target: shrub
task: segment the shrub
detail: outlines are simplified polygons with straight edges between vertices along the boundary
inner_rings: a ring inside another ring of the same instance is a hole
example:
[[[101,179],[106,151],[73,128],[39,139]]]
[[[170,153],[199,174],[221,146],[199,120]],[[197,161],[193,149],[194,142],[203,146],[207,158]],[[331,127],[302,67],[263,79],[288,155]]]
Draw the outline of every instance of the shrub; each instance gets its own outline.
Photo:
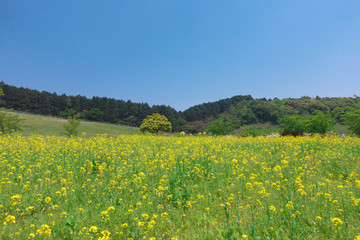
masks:
[[[63,125],[63,129],[64,128],[66,132],[64,134],[69,137],[76,136],[80,133],[79,132],[77,129],[82,121],[78,120],[79,115],[75,115],[73,116],[68,116],[68,123]]]
[[[170,132],[172,131],[172,126],[171,124],[166,117],[160,114],[156,113],[155,114],[149,115],[144,119],[140,127],[140,129],[142,132],[149,131],[147,132],[158,134],[159,131]]]
[[[0,134],[8,134],[17,131],[21,130],[21,122],[24,120],[20,118],[19,115],[12,113],[12,111],[11,110],[7,110],[3,108],[1,108],[0,111]]]
[[[211,125],[204,130],[207,132],[209,132],[214,135],[226,135],[230,133],[234,128],[233,124],[232,123],[227,121],[222,118],[218,118],[220,119],[214,121],[209,124]]]
[[[353,109],[345,114],[343,118],[344,118],[346,126],[347,124],[349,129],[349,130],[356,135],[360,137],[360,110],[357,110]]]
[[[328,113],[326,114],[321,111],[315,111],[315,114],[311,116],[309,120],[306,123],[306,131],[310,133],[315,133],[324,134],[329,131],[333,128],[335,124],[333,119],[330,113]]]
[[[279,119],[279,124],[282,130],[280,134],[282,136],[292,135],[293,136],[302,136],[306,130],[306,128],[307,120],[305,116],[297,115],[285,115]]]
[[[17,115],[12,113],[11,114],[12,110],[7,110],[3,108],[1,108],[0,111],[0,134],[8,134],[16,131],[21,130],[21,122],[24,120]],[[0,97],[4,96],[4,94],[2,88],[0,88]]]

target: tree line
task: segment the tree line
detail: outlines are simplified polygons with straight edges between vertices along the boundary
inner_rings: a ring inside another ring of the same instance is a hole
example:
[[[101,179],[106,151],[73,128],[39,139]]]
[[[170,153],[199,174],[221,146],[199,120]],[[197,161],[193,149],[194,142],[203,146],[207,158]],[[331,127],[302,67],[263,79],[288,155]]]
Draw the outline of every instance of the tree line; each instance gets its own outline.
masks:
[[[220,119],[231,124],[235,128],[239,128],[245,125],[268,122],[275,124],[279,124],[279,119],[287,115],[311,115],[319,111],[325,114],[329,114],[339,123],[343,123],[343,115],[359,103],[359,97],[327,97],[323,98],[319,97],[313,98],[309,97],[278,99],[254,99],[249,95],[239,96],[201,104],[189,108],[184,111],[177,111],[172,107],[164,105],[156,105],[150,106],[146,103],[136,103],[129,100],[127,101],[104,97],[95,97],[89,98],[79,95],[76,96],[60,95],[53,93],[12,86],[0,81],[0,88],[2,88],[5,95],[1,98],[0,107],[39,114],[62,117],[66,118],[70,115],[78,114],[80,119],[120,124],[139,127],[146,116],[156,113],[163,115],[169,120],[174,131],[182,131],[193,133],[203,130],[210,126],[210,123]]]
[[[310,116],[320,112],[332,117],[336,123],[345,123],[344,116],[349,111],[359,108],[359,104],[360,98],[356,96],[352,97],[327,97],[323,98],[319,97],[313,98],[305,96],[300,98],[272,99],[260,98],[262,99],[254,99],[250,96],[237,96],[230,98],[221,100],[214,102],[197,105],[184,111],[184,119],[189,122],[182,127],[189,132],[194,132],[201,131],[205,129],[215,122],[220,123],[223,121],[229,123],[236,129],[246,125],[269,122],[275,125],[279,125],[281,117],[295,115]]]
[[[146,103],[135,103],[130,100],[127,101],[104,97],[95,97],[89,98],[79,95],[75,96],[59,95],[56,93],[52,93],[45,91],[41,91],[20,87],[12,86],[0,81],[0,88],[2,88],[4,93],[0,107],[37,114],[61,117],[67,118],[70,115],[79,114],[79,118],[87,120],[120,124],[130,126],[140,126],[145,117],[154,113],[158,113],[167,117],[175,129],[182,125],[185,121],[182,117],[182,113],[169,106],[163,105],[155,105],[151,107]]]

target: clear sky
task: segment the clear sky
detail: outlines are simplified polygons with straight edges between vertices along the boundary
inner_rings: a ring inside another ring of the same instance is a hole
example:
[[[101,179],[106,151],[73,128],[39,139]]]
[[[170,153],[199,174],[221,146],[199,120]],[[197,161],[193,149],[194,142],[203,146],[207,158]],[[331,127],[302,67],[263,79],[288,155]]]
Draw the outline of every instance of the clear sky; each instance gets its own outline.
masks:
[[[52,92],[60,94],[108,97],[139,102],[169,105],[180,111],[194,105],[239,95],[251,95],[256,98],[280,98],[308,96],[332,97],[360,95],[360,0],[297,0],[285,1],[197,0],[34,0],[0,0],[0,80],[11,85]]]

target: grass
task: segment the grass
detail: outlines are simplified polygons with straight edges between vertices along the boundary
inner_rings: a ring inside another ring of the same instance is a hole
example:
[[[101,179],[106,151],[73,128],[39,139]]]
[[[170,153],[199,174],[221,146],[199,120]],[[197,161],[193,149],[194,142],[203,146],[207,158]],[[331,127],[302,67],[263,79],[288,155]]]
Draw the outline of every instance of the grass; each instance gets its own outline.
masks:
[[[66,119],[59,118],[32,114],[28,113],[17,113],[24,121],[22,124],[22,131],[16,132],[16,134],[21,134],[27,136],[34,134],[53,136],[62,136],[64,131],[63,124],[67,123]],[[86,136],[95,136],[99,134],[105,134],[113,136],[117,136],[123,134],[135,134],[140,133],[139,129],[135,127],[131,127],[119,125],[102,123],[85,121],[82,121],[78,129],[80,133],[86,132]]]

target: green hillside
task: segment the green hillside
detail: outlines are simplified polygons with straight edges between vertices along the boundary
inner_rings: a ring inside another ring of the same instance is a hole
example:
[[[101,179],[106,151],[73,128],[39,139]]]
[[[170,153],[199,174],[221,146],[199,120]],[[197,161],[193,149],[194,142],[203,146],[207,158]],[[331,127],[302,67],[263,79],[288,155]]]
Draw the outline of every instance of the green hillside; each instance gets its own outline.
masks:
[[[272,99],[261,98],[255,99],[248,95],[238,95],[233,97],[196,105],[183,111],[178,111],[169,106],[163,105],[155,105],[151,106],[146,103],[135,103],[129,100],[127,101],[104,97],[92,97],[91,99],[80,95],[72,96],[68,96],[64,94],[59,94],[12,86],[0,81],[0,88],[4,93],[0,100],[0,106],[9,109],[13,109],[17,111],[44,115],[61,117],[74,114],[79,114],[79,118],[89,121],[112,123],[139,127],[146,116],[156,113],[163,115],[170,121],[174,132],[183,132],[195,134],[204,131],[210,124],[218,119],[224,119],[227,123],[231,123],[236,130],[240,133],[246,128],[260,125],[265,125],[265,131],[271,124],[269,131],[273,132],[273,126],[277,125],[282,117],[292,115],[298,115],[310,117],[319,111],[329,115],[338,124],[344,124],[344,118],[347,112],[352,111],[358,112],[360,108],[360,97],[356,96],[352,97],[318,97],[314,98],[304,96],[300,98]]]
[[[61,136],[63,131],[63,124],[67,123],[67,119],[37,115],[26,113],[17,113],[24,121],[22,124],[22,131],[16,132],[16,134],[29,135],[33,134]],[[79,127],[80,133],[86,132],[86,136],[95,136],[98,134],[106,134],[114,136],[124,134],[136,134],[140,132],[138,128],[112,124],[101,123],[85,121],[82,121]]]

